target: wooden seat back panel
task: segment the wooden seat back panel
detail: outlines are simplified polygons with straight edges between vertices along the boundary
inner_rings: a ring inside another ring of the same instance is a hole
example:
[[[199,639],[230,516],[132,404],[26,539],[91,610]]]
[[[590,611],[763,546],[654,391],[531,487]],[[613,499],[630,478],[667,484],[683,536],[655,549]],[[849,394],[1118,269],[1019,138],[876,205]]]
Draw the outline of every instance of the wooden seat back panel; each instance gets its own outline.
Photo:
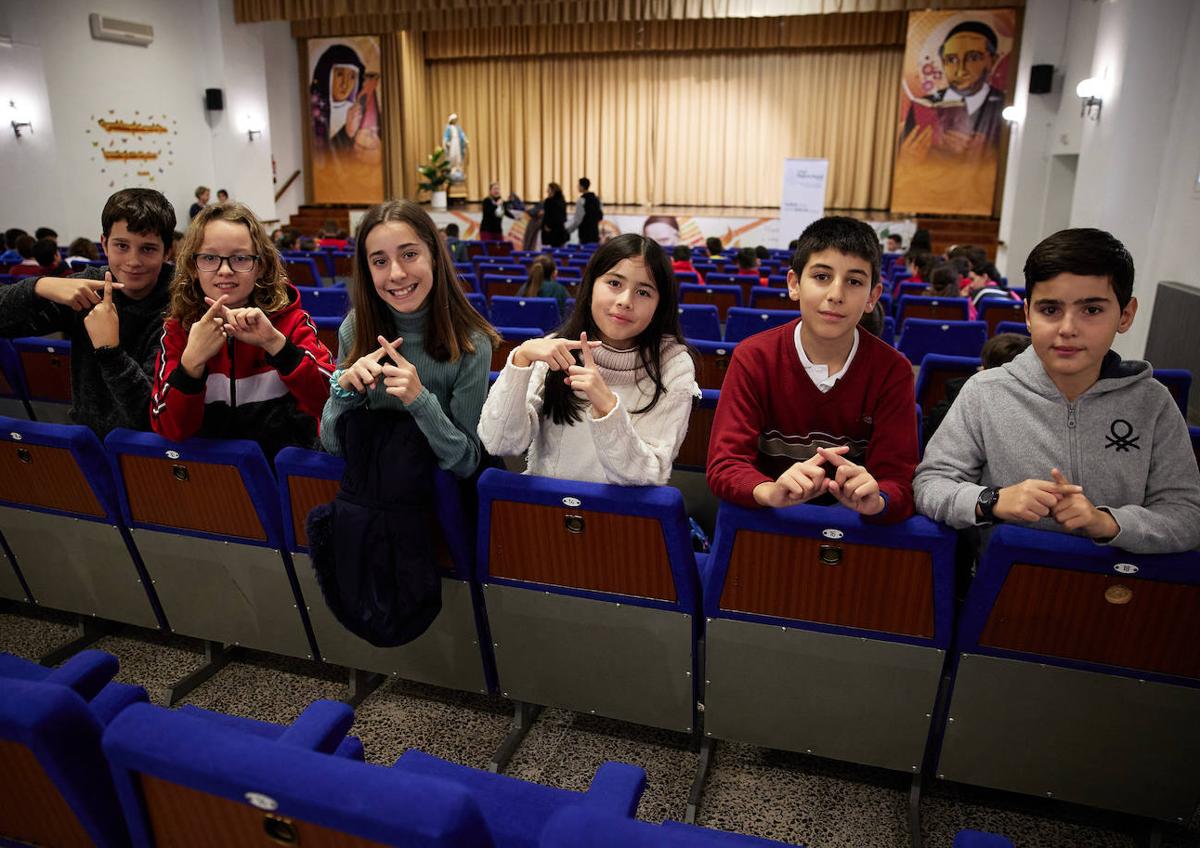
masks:
[[[19,354],[25,374],[30,399],[35,400],[68,403],[72,402],[70,355],[64,355],[58,352],[21,350]]]
[[[21,442],[4,442],[0,447],[0,498],[12,503],[102,517],[105,513],[94,492],[69,449]]]
[[[494,577],[670,601],[677,599],[661,525],[658,521],[641,517],[499,500],[492,503],[489,545],[489,573]],[[582,532],[574,533],[566,528],[569,516],[577,516],[583,519]]]
[[[9,740],[0,739],[0,836],[37,845],[51,845],[66,848],[87,848],[95,844],[84,827],[32,751],[25,745]]]
[[[264,825],[271,818],[285,822],[297,834],[294,844],[306,848],[382,848],[383,844],[299,819],[265,812],[247,804],[224,798],[143,774],[140,779],[155,844],[161,848],[227,848],[231,846],[273,846],[284,844],[268,836]]]
[[[721,608],[725,610],[927,638],[934,636],[932,561],[930,552],[850,544],[744,530],[737,532],[721,599]],[[828,544],[841,549],[841,560],[834,566],[820,560],[820,549]]]
[[[923,304],[917,305],[907,305],[900,321],[913,318],[948,321],[959,321],[966,320],[966,315],[961,307],[953,304],[936,306]]]
[[[182,461],[124,454],[119,459],[125,483],[132,520],[136,522],[263,541],[267,536],[237,468],[231,465]],[[177,466],[186,470],[187,480],[177,479]]]
[[[1178,584],[1028,564],[1013,564],[980,636],[980,644],[988,647],[1192,678],[1200,678],[1200,585]],[[1120,586],[1130,592],[1126,603],[1111,603],[1106,592],[1119,599],[1127,593],[1113,587]]]
[[[725,353],[719,354],[702,353],[699,357],[697,381],[701,388],[720,389],[731,360],[733,349],[731,345]]]
[[[677,465],[704,467],[706,464],[708,447],[715,413],[715,407],[701,407],[697,406],[692,409],[686,435],[675,461]]]

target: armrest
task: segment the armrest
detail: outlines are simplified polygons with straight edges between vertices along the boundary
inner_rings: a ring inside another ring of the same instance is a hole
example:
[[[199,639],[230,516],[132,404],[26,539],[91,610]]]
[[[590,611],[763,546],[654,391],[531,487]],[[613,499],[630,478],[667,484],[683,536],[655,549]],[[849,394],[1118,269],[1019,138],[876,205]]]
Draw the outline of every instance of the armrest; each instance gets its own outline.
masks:
[[[283,744],[323,753],[332,754],[338,747],[354,722],[354,710],[344,703],[326,700],[318,700],[313,703],[283,732],[278,741]]]
[[[599,767],[585,795],[586,803],[593,807],[633,818],[646,784],[646,773],[641,767],[609,760]]]
[[[99,650],[84,650],[70,658],[61,666],[51,672],[44,681],[69,687],[86,701],[90,701],[108,684],[120,668],[117,658]]]

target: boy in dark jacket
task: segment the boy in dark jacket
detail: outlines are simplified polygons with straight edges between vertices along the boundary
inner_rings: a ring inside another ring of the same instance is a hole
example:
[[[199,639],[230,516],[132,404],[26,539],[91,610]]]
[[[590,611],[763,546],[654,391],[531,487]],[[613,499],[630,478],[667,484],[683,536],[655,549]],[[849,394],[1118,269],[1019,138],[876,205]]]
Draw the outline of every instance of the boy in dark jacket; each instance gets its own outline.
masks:
[[[149,430],[148,410],[155,354],[162,326],[173,269],[164,263],[166,245],[170,244],[176,221],[174,208],[158,190],[135,188],[118,191],[109,198],[102,212],[102,242],[109,264],[103,268],[90,267],[67,278],[30,278],[0,289],[0,337],[38,336],[61,331],[72,343],[72,421],[88,426],[102,438],[115,427]]]

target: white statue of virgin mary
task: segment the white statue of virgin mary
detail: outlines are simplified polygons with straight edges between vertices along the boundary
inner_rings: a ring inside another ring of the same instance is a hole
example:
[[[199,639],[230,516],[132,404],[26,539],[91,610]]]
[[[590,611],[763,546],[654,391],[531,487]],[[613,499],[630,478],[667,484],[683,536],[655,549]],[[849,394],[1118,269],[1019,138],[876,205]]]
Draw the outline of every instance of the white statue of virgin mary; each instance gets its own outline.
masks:
[[[443,144],[450,167],[450,182],[455,183],[465,182],[465,165],[469,142],[467,137],[457,122],[458,118],[457,113],[449,115],[443,135]]]

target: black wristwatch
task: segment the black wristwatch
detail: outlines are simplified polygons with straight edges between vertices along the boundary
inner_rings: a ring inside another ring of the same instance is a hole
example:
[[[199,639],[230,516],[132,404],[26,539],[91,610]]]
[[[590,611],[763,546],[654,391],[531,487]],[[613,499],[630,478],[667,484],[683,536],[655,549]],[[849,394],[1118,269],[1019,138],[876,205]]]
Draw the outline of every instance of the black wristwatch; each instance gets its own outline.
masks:
[[[982,490],[977,499],[977,504],[980,510],[981,520],[988,522],[995,522],[994,510],[997,503],[1000,491],[999,487],[990,487]]]

